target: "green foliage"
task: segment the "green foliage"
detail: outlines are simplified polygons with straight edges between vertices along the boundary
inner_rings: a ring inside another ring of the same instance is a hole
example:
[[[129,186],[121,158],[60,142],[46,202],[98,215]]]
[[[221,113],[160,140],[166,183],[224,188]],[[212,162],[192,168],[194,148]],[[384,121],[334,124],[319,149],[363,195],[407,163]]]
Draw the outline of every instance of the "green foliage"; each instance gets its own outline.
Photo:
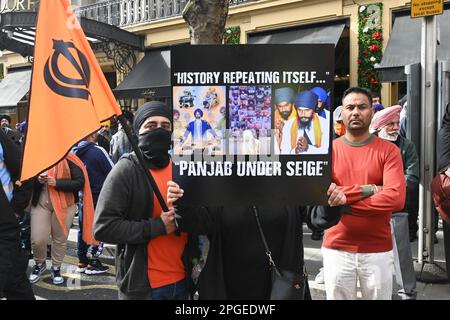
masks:
[[[240,34],[241,34],[239,25],[235,27],[231,27],[227,28],[226,27],[223,36],[223,43],[227,45],[241,44],[240,43]]]
[[[374,65],[381,62],[382,54],[382,24],[381,22],[383,3],[374,3],[366,6],[359,6],[358,33],[359,54],[358,57],[358,85],[369,89],[373,92],[379,92],[381,88],[379,73],[375,70]]]
[[[0,64],[0,80],[4,78],[4,65],[2,64]]]

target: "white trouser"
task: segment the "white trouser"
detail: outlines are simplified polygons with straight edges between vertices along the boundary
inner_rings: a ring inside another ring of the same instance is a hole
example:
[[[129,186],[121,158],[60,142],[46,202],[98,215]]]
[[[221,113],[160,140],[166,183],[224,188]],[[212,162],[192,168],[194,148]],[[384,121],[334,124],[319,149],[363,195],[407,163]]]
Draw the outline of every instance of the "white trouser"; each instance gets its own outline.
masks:
[[[375,253],[354,253],[338,250],[329,249],[322,247],[322,251],[324,268],[324,277],[327,300],[356,300],[357,296],[357,281],[359,280],[362,297],[365,300],[392,300],[392,281],[394,266],[392,250],[387,252]]]

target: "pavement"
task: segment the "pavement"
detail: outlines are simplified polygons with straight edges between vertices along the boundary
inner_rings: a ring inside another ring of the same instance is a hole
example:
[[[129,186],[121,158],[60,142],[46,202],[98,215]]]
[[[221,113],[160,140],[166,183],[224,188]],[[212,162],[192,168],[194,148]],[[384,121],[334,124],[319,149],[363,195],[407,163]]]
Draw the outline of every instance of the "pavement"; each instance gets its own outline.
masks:
[[[115,282],[115,269],[114,264],[115,246],[106,244],[103,252],[101,258],[102,263],[108,265],[109,269],[107,273],[102,275],[90,275],[80,274],[75,272],[78,262],[76,251],[77,235],[77,221],[75,219],[69,235],[68,244],[68,250],[61,269],[66,281],[61,285],[53,285],[50,276],[50,267],[51,261],[47,260],[47,266],[48,270],[43,275],[40,281],[33,285],[33,289],[38,300],[117,300],[117,288]],[[306,267],[309,275],[309,283],[313,300],[325,300],[326,297],[324,285],[315,283],[314,279],[322,265],[322,256],[320,248],[323,241],[317,241],[311,240],[311,232],[305,224],[303,228],[304,236],[304,247]],[[450,282],[440,283],[428,283],[417,281],[417,300],[450,300]],[[435,246],[435,263],[445,270],[444,245],[442,227],[437,234],[439,241]],[[412,245],[413,258],[417,260],[417,239]],[[28,273],[30,273],[34,261],[30,260]],[[394,294],[393,299],[401,299]]]
[[[320,248],[323,241],[317,241],[311,240],[311,231],[304,225],[303,230],[304,234],[303,241],[304,241],[305,261],[306,266],[309,276],[309,284],[313,301],[314,300],[326,300],[325,288],[323,284],[317,284],[314,280],[319,271],[322,266],[322,256]],[[443,283],[428,283],[420,281],[416,282],[417,300],[450,300],[450,281],[447,281]],[[442,227],[440,227],[437,235],[439,243],[435,245],[435,262],[441,269],[445,270],[445,260],[443,234]],[[413,258],[417,262],[418,242],[417,240],[411,244],[411,247]],[[393,300],[400,300],[400,297],[393,292]],[[420,274],[416,272],[416,279],[419,279]],[[357,297],[361,297],[360,292]]]
[[[47,259],[47,271],[43,274],[38,282],[32,285],[35,295],[38,300],[117,300],[117,287],[115,281],[115,269],[114,264],[115,246],[111,245],[105,245],[100,259],[104,265],[110,267],[106,274],[98,275],[89,275],[77,273],[76,270],[78,264],[77,251],[77,234],[78,222],[76,217],[74,223],[70,231],[67,246],[67,253],[65,258],[61,267],[61,273],[65,279],[64,283],[60,285],[54,285],[50,277],[51,260]],[[34,264],[34,260],[30,259],[29,263],[28,274],[31,273],[31,269]]]

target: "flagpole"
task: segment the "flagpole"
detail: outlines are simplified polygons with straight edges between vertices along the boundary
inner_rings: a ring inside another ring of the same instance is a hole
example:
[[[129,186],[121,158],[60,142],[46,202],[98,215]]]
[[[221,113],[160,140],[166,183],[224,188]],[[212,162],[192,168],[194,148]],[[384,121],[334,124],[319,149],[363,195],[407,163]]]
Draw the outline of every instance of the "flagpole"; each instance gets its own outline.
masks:
[[[139,163],[143,169],[150,184],[162,208],[163,212],[168,212],[169,210],[159,189],[150,171],[147,167],[141,151],[138,146],[137,141],[133,137],[130,126],[128,125],[127,120],[123,114],[117,116],[118,121],[120,122],[129,140],[133,150],[137,157]],[[176,234],[179,235],[178,228],[178,224],[176,219],[173,220],[177,229]]]

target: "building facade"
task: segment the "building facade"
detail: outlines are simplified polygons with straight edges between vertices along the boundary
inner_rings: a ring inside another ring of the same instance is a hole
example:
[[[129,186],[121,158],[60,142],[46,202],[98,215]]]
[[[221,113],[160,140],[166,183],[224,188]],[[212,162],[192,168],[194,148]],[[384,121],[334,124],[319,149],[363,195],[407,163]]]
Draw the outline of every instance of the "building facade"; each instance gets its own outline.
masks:
[[[367,9],[373,4],[380,7],[377,20],[382,31],[381,51],[387,47],[395,19],[398,13],[410,11],[411,2],[403,0],[357,0],[242,0],[231,0],[226,27],[239,30],[239,43],[304,43],[313,42],[322,37],[335,44],[336,52],[335,87],[336,99],[335,106],[339,104],[339,97],[345,88],[358,84],[359,50],[358,42],[361,36],[360,20],[362,8]],[[187,26],[181,15],[187,0],[132,0],[84,1],[80,0],[73,3],[80,6],[79,14],[84,17],[119,27],[144,38],[145,50],[167,50],[170,46],[189,43],[189,34]],[[406,91],[405,84],[400,82],[383,83],[381,90],[383,105],[393,105]],[[98,52],[98,57],[103,69],[119,83],[126,77],[129,71],[118,70],[116,63],[102,52]],[[3,52],[0,62],[3,66],[5,76],[12,68],[28,63],[27,59],[11,52]],[[136,63],[146,56],[144,52],[135,51]],[[123,101],[123,105],[131,102]]]

